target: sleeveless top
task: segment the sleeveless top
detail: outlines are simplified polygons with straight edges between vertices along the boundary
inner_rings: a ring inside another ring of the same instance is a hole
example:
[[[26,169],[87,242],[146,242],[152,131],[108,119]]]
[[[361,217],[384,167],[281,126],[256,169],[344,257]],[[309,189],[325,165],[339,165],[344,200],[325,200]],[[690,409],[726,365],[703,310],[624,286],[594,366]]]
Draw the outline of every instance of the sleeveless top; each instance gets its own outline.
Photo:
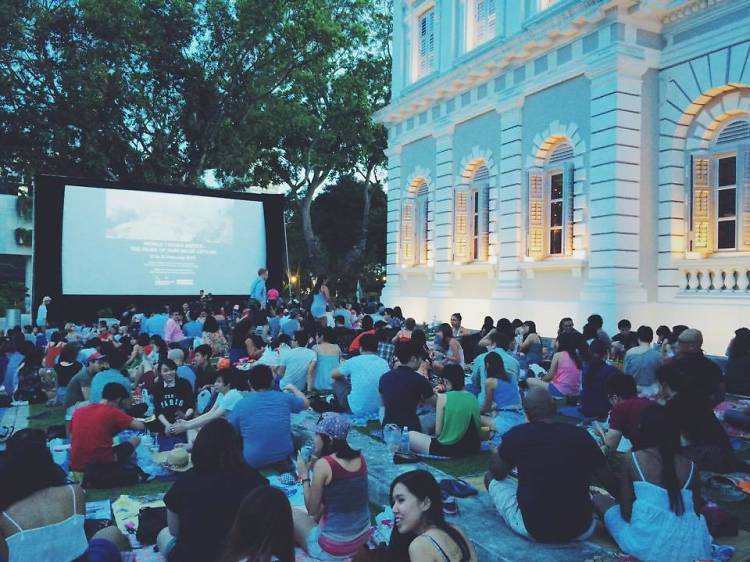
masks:
[[[471,423],[475,424],[478,433],[481,427],[479,407],[479,403],[474,395],[467,391],[462,390],[460,391],[449,391],[446,395],[446,401],[443,413],[443,423],[441,432],[438,438],[439,443],[446,445],[451,445],[460,441],[464,436]]]
[[[524,351],[527,365],[534,364],[541,364],[542,360],[542,353],[543,347],[541,341],[539,341],[531,344],[525,352]]]
[[[365,459],[361,456],[361,468],[352,472],[343,468],[332,455],[322,457],[331,468],[332,474],[331,482],[323,488],[322,502],[325,507],[325,511],[320,521],[319,545],[324,551],[336,556],[354,555],[360,547],[368,542],[371,533],[368,488],[367,467]]]
[[[692,491],[688,487],[693,479],[695,464],[691,461],[690,474],[680,490],[683,506],[683,513],[679,516],[671,510],[667,490],[646,480],[635,454],[631,454],[641,480],[633,482],[635,496],[630,521],[626,522],[622,517],[619,506],[612,507],[604,515],[605,524],[621,550],[645,562],[680,562],[711,558],[711,546],[712,540],[704,517],[695,513]]]
[[[18,524],[5,510],[1,514],[18,529],[18,533],[6,538],[9,551],[9,562],[47,561],[52,560],[63,562],[70,562],[81,556],[88,549],[88,544],[84,530],[84,515],[75,513],[75,492],[72,486],[68,486],[71,492],[72,500],[72,515],[62,521],[41,527],[29,529],[22,529]]]
[[[318,351],[318,346],[314,346],[317,356],[314,374],[313,387],[317,390],[328,390],[332,388],[331,372],[335,369],[339,367],[340,361],[339,355],[332,355],[320,354]]]
[[[496,385],[493,394],[493,401],[497,409],[516,407],[520,408],[521,404],[521,399],[518,384],[514,376],[507,372],[509,380],[496,379]]]
[[[567,352],[561,352],[557,367],[556,373],[551,382],[560,393],[566,396],[576,396],[580,394],[581,382],[581,371]]]
[[[313,298],[311,306],[310,311],[314,318],[320,318],[326,315],[326,309],[327,301],[324,295],[320,291],[313,296]]]

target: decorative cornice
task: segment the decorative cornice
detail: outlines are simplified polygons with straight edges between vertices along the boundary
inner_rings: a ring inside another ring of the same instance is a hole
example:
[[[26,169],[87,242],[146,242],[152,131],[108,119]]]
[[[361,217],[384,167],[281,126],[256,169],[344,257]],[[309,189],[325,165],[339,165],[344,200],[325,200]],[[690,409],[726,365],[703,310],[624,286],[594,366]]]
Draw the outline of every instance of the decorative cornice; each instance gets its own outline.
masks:
[[[714,5],[724,2],[726,0],[688,0],[681,6],[665,12],[661,17],[661,21],[666,24],[674,23],[687,17],[692,16]]]
[[[409,116],[424,110],[437,103],[469,89],[508,70],[519,66],[569,42],[573,38],[581,35],[589,28],[605,19],[605,12],[618,0],[585,0],[535,23],[534,30],[525,30],[509,40],[483,52],[475,58],[469,57],[462,61],[460,66],[422,85],[393,101],[385,108],[376,113],[376,119],[384,123],[394,123],[405,120]]]

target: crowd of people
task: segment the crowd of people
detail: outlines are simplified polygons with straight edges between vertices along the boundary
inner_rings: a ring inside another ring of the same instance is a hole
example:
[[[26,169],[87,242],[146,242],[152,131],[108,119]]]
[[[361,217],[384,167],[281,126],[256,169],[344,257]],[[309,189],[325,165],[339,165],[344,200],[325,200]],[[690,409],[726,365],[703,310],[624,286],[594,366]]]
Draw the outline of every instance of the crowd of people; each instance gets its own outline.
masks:
[[[379,420],[382,426],[405,430],[412,453],[463,458],[477,454],[490,433],[499,445],[494,451],[485,484],[500,517],[513,532],[534,541],[554,544],[588,539],[596,528],[596,512],[622,550],[645,561],[666,559],[654,549],[673,551],[672,561],[710,558],[711,537],[702,510],[700,471],[729,472],[743,469],[713,408],[729,393],[750,392],[750,330],[740,327],[728,347],[725,372],[702,352],[702,333],[685,326],[651,328],[620,320],[617,334],[610,338],[599,315],[590,316],[581,332],[565,317],[553,338],[542,338],[532,321],[487,318],[478,332],[465,327],[458,312],[446,324],[420,325],[397,307],[337,300],[321,275],[308,303],[284,302],[276,289],[266,290],[267,271],[262,268],[251,286],[249,302],[218,304],[207,294],[174,310],[142,310],[130,306],[119,319],[88,326],[50,323],[46,298],[34,327],[8,329],[0,355],[3,391],[15,400],[64,405],[71,448],[68,476],[53,462],[43,433],[26,429],[10,436],[0,470],[0,560],[62,559],[110,560],[104,556],[125,548],[123,538],[112,528],[88,541],[83,533],[83,490],[79,484],[64,484],[72,478],[87,488],[127,485],[150,478],[135,462],[142,432],[158,434],[189,455],[191,465],[166,493],[167,523],[156,543],[167,561],[293,560],[295,543],[316,560],[340,560],[357,554],[370,540],[367,459],[347,442],[351,419]],[[428,472],[417,470],[400,475],[390,486],[395,523],[387,560],[476,561],[476,556],[463,530],[445,522],[440,488]],[[303,488],[305,511],[291,508],[285,494],[268,485],[260,470],[297,471]],[[292,440],[292,414],[311,408],[321,413],[310,455]],[[593,422],[589,431],[557,419],[558,406],[575,407],[580,417]],[[48,559],[43,544],[65,534],[62,548]],[[131,430],[116,446],[112,441],[122,430]],[[593,481],[602,493],[589,493]],[[52,508],[38,510],[40,500]]]

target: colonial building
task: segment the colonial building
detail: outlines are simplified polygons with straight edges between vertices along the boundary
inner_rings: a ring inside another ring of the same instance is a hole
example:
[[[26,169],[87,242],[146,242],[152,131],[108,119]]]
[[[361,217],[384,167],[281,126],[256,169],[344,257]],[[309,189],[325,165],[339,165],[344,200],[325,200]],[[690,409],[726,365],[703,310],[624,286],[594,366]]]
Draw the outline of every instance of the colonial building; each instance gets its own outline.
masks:
[[[710,351],[722,351],[735,328],[750,323],[750,0],[394,0],[392,102],[377,116],[389,129],[388,232],[387,279],[383,301],[402,305],[415,318],[444,318],[459,310],[470,325],[478,325],[486,314],[535,320],[543,333],[553,334],[561,316],[573,316],[579,329],[589,313],[600,312],[611,332],[620,317],[651,325],[684,323],[702,328]]]

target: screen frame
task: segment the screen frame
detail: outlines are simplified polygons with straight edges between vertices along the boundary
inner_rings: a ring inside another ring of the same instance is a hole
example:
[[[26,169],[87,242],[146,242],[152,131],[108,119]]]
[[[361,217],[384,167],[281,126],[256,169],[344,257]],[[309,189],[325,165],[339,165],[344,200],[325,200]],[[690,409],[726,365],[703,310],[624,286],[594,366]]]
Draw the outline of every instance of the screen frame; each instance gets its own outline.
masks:
[[[128,295],[116,294],[94,295],[69,295],[62,292],[62,237],[65,191],[66,185],[97,189],[116,189],[189,195],[247,201],[258,201],[262,203],[265,222],[267,267],[269,271],[268,287],[280,287],[285,275],[285,252],[284,196],[280,194],[234,192],[217,189],[159,185],[135,182],[115,182],[73,177],[42,175],[34,179],[34,217],[32,307],[35,312],[44,296],[49,296],[53,299],[49,315],[51,322],[86,321],[96,318],[99,310],[110,308],[117,318],[129,304],[135,304],[140,308],[149,308],[178,305],[188,300],[198,298],[196,293],[173,295]],[[92,257],[90,274],[95,276],[98,267],[106,264],[106,256]],[[232,295],[214,295],[215,299],[235,301],[248,298],[247,294]],[[246,279],[248,290],[252,279]]]

